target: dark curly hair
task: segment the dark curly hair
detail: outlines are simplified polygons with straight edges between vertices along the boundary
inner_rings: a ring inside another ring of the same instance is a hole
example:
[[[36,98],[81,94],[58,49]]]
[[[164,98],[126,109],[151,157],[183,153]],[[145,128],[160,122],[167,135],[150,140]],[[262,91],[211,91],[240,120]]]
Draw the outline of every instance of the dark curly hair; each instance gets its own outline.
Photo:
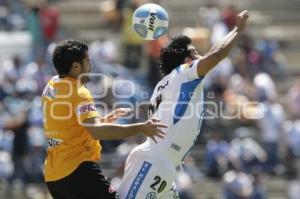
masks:
[[[52,58],[53,64],[57,72],[60,76],[68,75],[74,62],[83,63],[83,60],[86,56],[86,52],[88,51],[88,47],[87,44],[81,41],[69,40],[64,40],[60,42],[59,42],[55,48],[53,54]]]
[[[188,49],[188,45],[190,45],[192,41],[189,37],[181,35],[173,38],[167,47],[161,49],[159,60],[160,70],[163,75],[167,75],[168,74],[175,68],[184,63],[185,58],[189,56],[190,55],[190,51]]]

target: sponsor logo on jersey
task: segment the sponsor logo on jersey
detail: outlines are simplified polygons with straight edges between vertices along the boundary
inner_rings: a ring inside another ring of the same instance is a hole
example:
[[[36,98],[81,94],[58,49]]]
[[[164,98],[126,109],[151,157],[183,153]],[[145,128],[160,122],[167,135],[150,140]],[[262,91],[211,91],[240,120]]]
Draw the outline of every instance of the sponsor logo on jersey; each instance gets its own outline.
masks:
[[[146,196],[146,198],[144,199],[157,199],[156,194],[155,192],[149,192]]]
[[[171,148],[177,151],[178,152],[180,152],[181,148],[180,146],[175,143],[172,143],[171,146]]]
[[[46,138],[46,142],[47,146],[48,149],[59,145],[63,142],[62,140],[54,138]]]
[[[84,114],[90,112],[96,111],[96,107],[94,103],[93,105],[92,103],[90,104],[85,104],[78,106],[77,110],[77,114],[79,115]]]
[[[166,88],[168,86],[169,82],[168,80],[165,84],[166,85],[160,85],[157,90],[158,91],[159,91]]]
[[[57,94],[57,89],[55,89],[52,87],[48,85],[43,92],[43,96],[46,97],[53,98],[51,99],[55,98],[56,92]]]
[[[126,199],[135,199],[140,187],[144,180],[152,165],[150,162],[144,161],[142,166],[138,173],[137,174],[127,194]]]

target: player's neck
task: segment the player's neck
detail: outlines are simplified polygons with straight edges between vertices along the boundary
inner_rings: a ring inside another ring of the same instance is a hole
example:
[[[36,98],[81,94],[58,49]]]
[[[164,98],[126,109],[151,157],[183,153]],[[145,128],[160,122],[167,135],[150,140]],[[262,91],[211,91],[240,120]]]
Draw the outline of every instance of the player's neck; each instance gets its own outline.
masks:
[[[69,80],[73,82],[78,82],[81,84],[79,85],[84,84],[80,81],[79,81],[78,76],[76,77],[72,75],[68,74],[69,75],[59,75],[58,77],[61,79],[65,79]]]

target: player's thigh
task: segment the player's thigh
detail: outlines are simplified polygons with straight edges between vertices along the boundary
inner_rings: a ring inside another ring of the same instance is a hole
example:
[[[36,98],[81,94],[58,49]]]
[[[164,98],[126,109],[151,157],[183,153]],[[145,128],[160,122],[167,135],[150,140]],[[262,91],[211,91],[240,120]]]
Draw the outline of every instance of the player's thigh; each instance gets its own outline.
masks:
[[[75,173],[73,173],[69,182],[69,188],[73,189],[72,193],[73,193],[80,198],[89,199],[97,199],[102,197],[106,199],[114,199],[118,198],[118,196],[116,192],[112,187],[110,183],[105,177],[102,173],[98,165],[94,163],[88,162],[82,163]]]
[[[172,189],[175,179],[175,175],[172,171],[172,167],[167,168],[162,164],[164,163],[158,164],[160,163],[154,163],[145,177],[145,179],[141,185],[136,198],[145,198],[149,199],[156,198],[160,198],[165,195],[169,195],[171,194],[166,194]]]
[[[131,161],[125,170],[124,178],[121,183],[119,191],[121,198],[131,199],[138,198],[149,198],[149,199],[157,197],[160,195],[162,195],[169,190],[172,189],[175,178],[176,173],[175,168],[171,167],[167,167],[165,163],[156,160],[146,159],[148,160]]]
[[[64,187],[59,184],[60,183],[54,182],[46,182],[46,184],[50,193],[53,198],[54,199],[66,199],[67,197],[64,192]]]

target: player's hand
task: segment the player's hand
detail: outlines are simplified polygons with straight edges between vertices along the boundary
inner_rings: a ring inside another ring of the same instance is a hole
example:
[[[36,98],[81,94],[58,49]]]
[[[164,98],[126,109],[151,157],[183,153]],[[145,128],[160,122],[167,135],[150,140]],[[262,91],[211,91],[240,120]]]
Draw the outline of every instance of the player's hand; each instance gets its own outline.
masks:
[[[165,132],[162,131],[161,128],[167,128],[168,126],[162,123],[160,123],[160,120],[152,118],[143,123],[142,129],[142,133],[146,136],[150,137],[156,144],[157,142],[155,138],[155,137],[164,138]]]
[[[115,122],[118,118],[123,117],[125,117],[132,113],[132,109],[128,108],[121,108],[117,109],[113,111],[101,118],[101,121],[105,123],[111,123]]]
[[[244,30],[247,20],[249,17],[249,12],[246,10],[245,10],[241,12],[236,16],[236,27],[237,27],[239,32]]]

